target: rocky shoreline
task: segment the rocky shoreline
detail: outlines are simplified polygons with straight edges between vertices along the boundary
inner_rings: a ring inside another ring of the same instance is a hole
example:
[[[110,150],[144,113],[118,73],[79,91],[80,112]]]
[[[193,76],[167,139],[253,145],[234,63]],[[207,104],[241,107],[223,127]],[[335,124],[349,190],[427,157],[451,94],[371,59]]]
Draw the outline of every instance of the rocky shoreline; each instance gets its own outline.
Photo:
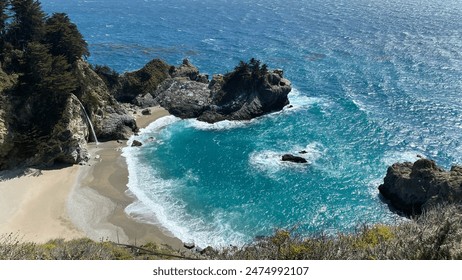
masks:
[[[142,69],[120,75],[104,67],[93,67],[83,60],[76,60],[72,72],[78,84],[76,92],[63,95],[62,107],[50,107],[47,115],[50,128],[48,134],[41,130],[32,122],[41,122],[33,109],[39,101],[9,93],[18,82],[14,75],[9,75],[0,70],[0,77],[7,82],[2,84],[0,99],[0,170],[18,167],[36,166],[40,167],[52,165],[56,163],[75,164],[87,161],[89,157],[87,143],[95,140],[91,132],[94,128],[95,137],[101,141],[118,140],[125,140],[138,131],[132,112],[142,108],[159,105],[168,110],[170,114],[183,118],[194,118],[211,123],[223,120],[246,120],[279,110],[289,103],[287,96],[291,90],[290,81],[284,78],[281,70],[269,70],[257,60],[252,59],[249,64],[243,62],[233,71],[223,75],[214,75],[211,81],[186,59],[179,67],[169,65],[157,58],[148,63]]]
[[[462,167],[458,166],[454,166],[448,171],[438,167],[434,161],[427,159],[420,159],[415,162],[396,163],[389,167],[383,183],[378,188],[380,193],[394,209],[399,211],[408,216],[420,215],[424,211],[439,204],[456,203],[462,202]]]

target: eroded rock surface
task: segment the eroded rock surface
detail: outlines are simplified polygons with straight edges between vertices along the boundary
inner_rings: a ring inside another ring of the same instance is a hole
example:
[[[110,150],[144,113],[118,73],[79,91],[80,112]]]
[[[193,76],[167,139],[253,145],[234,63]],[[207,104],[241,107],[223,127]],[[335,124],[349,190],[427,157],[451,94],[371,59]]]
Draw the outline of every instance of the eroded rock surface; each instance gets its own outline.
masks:
[[[453,166],[450,171],[446,171],[436,165],[434,161],[427,159],[420,159],[415,162],[396,163],[389,167],[383,183],[379,187],[380,192],[389,202],[394,208],[408,215],[420,214],[422,211],[430,206],[440,203],[454,203],[462,201],[462,167],[458,166]]]

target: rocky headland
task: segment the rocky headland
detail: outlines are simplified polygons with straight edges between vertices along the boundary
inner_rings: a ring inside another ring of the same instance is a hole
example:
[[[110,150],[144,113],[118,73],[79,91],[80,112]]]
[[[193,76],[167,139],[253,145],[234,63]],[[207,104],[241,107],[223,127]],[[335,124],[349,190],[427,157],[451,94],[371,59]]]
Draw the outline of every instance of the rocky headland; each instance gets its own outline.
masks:
[[[434,207],[439,204],[454,203],[458,203],[462,202],[462,167],[458,166],[453,166],[448,172],[437,166],[434,161],[427,159],[420,159],[415,162],[396,163],[389,167],[383,183],[379,187],[380,194],[387,200],[392,207],[408,216],[418,215],[427,209]]]
[[[92,66],[82,59],[78,59],[73,63],[71,73],[76,82],[75,90],[64,93],[50,102],[50,97],[43,95],[26,96],[17,93],[19,83],[16,74],[0,70],[0,170],[20,166],[41,166],[56,163],[76,164],[83,161],[87,161],[89,157],[87,143],[96,141],[90,125],[99,141],[128,139],[138,128],[132,113],[147,107],[159,105],[167,109],[171,114],[183,118],[194,118],[211,123],[223,120],[246,120],[279,110],[289,103],[287,96],[291,89],[290,82],[284,78],[281,70],[269,70],[257,60],[252,60],[248,63],[241,62],[232,72],[222,75],[214,75],[211,81],[186,59],[178,68],[158,59],[152,60],[139,70],[122,74],[118,74],[107,67]]]

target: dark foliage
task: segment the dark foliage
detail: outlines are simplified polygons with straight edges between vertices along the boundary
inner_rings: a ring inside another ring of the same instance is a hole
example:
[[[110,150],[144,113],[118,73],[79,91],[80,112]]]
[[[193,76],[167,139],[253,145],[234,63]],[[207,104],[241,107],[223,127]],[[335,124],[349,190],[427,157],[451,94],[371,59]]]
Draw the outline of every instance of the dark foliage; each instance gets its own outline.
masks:
[[[32,0],[11,0],[12,23],[8,27],[8,29],[6,36],[8,42],[10,42],[15,48],[22,49],[30,42],[36,41],[40,41],[43,37],[45,33],[45,13],[42,11],[40,2]]]
[[[264,83],[268,73],[268,68],[266,64],[261,65],[260,61],[256,59],[252,58],[249,62],[240,61],[237,67],[235,67],[233,72],[229,73],[224,76],[224,83],[221,91],[217,93],[215,97],[218,101],[217,104],[223,104],[227,103],[235,98],[241,92],[255,92]]]
[[[118,83],[119,81],[119,74],[108,66],[106,65],[94,65],[96,66],[92,66],[92,68],[95,72],[105,83],[108,87],[110,89],[114,88]]]
[[[88,45],[78,30],[76,25],[72,23],[66,14],[62,13],[56,13],[46,20],[46,31],[44,39],[45,43],[50,44],[50,51],[53,56],[63,56],[67,58],[67,62],[71,64],[83,56],[89,56]]]
[[[0,64],[4,73],[16,81],[8,93],[16,98],[11,98],[11,110],[15,112],[11,121],[11,127],[15,132],[14,146],[19,148],[15,149],[12,156],[17,159],[31,158],[37,153],[38,143],[45,143],[62,115],[67,100],[70,94],[76,91],[78,84],[73,68],[74,62],[81,57],[89,55],[86,43],[76,27],[65,14],[55,14],[48,18],[41,8],[40,2],[32,0],[11,0],[9,1],[0,1]]]

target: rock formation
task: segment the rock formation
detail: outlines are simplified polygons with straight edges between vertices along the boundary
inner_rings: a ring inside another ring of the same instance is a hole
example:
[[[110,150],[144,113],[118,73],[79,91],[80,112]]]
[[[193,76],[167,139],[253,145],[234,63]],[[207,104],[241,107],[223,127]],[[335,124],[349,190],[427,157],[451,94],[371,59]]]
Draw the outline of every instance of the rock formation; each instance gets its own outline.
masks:
[[[420,214],[424,210],[430,206],[440,203],[454,203],[462,201],[462,167],[457,166],[453,166],[450,171],[446,171],[436,165],[434,161],[426,159],[420,159],[413,163],[408,162],[402,163],[396,163],[389,167],[383,184],[379,186],[379,190],[383,197],[387,199],[394,208],[408,215]]]
[[[127,139],[138,130],[135,120],[127,109],[133,106],[145,108],[149,106],[160,105],[166,108],[171,114],[183,118],[194,118],[211,123],[223,120],[246,120],[279,110],[289,103],[287,96],[291,89],[290,82],[284,78],[281,70],[270,71],[256,60],[241,64],[233,71],[224,75],[214,75],[211,81],[186,59],[179,67],[171,66],[156,58],[139,70],[120,75],[106,67],[94,68],[83,60],[78,60],[73,64],[71,74],[77,85],[75,90],[54,96],[46,93],[27,95],[18,94],[17,90],[12,90],[18,82],[14,73],[7,74],[0,70],[0,169],[23,165],[28,166],[44,164],[48,165],[58,162],[73,164],[89,159],[87,142],[95,140],[90,135],[85,113],[90,119],[99,140]]]
[[[173,115],[183,118],[196,118],[201,121],[212,123],[224,120],[248,120],[269,113],[280,110],[289,103],[287,96],[291,89],[290,82],[284,78],[281,70],[268,71],[265,67],[260,68],[258,61],[253,60],[250,64],[242,64],[233,71],[224,75],[214,75],[211,81],[207,80],[206,76],[198,74],[187,60],[174,73],[181,73],[165,80],[154,94],[156,101]],[[183,70],[188,68],[190,71]]]
[[[287,161],[297,163],[307,163],[307,161],[306,159],[302,157],[296,156],[289,154],[284,154],[282,157],[282,161]]]
[[[284,78],[282,70],[276,70],[270,71],[257,60],[252,59],[249,63],[241,63],[235,70],[224,75],[214,75],[210,82],[208,76],[200,73],[197,68],[185,59],[180,67],[170,66],[159,60],[155,59],[139,70],[118,76],[107,69],[98,71],[99,75],[105,80],[111,92],[118,101],[129,102],[141,107],[160,105],[167,109],[171,114],[183,118],[192,118],[211,123],[223,120],[246,120],[279,110],[289,103],[287,96],[291,89],[290,82]]]
[[[91,68],[87,62],[81,60],[77,62],[77,66],[75,70],[75,74],[78,80],[80,86],[76,95],[83,103],[93,123],[98,139],[103,140],[123,139],[127,140],[137,128],[135,120],[111,94],[106,84]]]
[[[88,124],[82,106],[85,108],[94,126],[98,138],[103,140],[126,139],[137,129],[134,118],[118,103],[110,93],[106,85],[85,60],[80,60],[75,63],[73,71],[75,77],[79,84],[78,89],[73,93],[62,94],[53,99],[54,104],[47,104],[49,97],[41,95],[26,97],[10,91],[17,82],[14,75],[8,75],[1,71],[0,78],[0,169],[22,166],[50,165],[57,162],[73,164],[88,160],[87,141],[95,141],[90,136]]]

